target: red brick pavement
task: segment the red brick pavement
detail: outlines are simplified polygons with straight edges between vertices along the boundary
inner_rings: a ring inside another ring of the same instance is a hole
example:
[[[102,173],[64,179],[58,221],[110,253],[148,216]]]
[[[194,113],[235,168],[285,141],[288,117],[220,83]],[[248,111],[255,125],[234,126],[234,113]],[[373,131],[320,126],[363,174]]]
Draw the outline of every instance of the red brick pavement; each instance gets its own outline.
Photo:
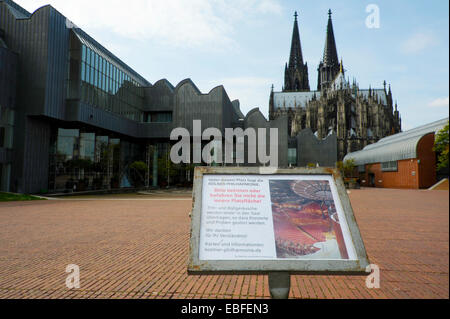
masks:
[[[190,222],[188,215],[192,202],[188,199],[135,200],[155,197],[132,197],[128,200],[93,200],[89,201],[73,200],[8,203],[0,203],[0,298],[269,298],[267,276],[187,276],[186,271]],[[292,276],[291,298],[449,298],[449,210],[448,191],[430,191],[373,189],[351,191],[350,197],[370,260],[381,268],[381,289],[366,289],[364,277]],[[80,290],[68,290],[65,285],[66,276],[65,269],[68,264],[80,265],[81,285]]]

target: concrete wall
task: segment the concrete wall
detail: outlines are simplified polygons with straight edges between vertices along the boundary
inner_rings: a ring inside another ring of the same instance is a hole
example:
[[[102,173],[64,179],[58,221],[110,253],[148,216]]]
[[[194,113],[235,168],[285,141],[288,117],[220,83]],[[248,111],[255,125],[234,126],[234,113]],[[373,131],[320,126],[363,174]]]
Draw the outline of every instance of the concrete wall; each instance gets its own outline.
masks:
[[[287,159],[288,141],[288,120],[287,116],[282,116],[273,121],[267,121],[263,114],[260,112],[259,107],[250,111],[247,115],[244,120],[244,129],[250,128],[254,128],[256,132],[257,140],[258,142],[258,129],[262,128],[266,129],[266,146],[267,144],[266,154],[270,154],[270,129],[274,128],[278,129],[278,143],[277,147],[278,151],[278,167],[287,167],[288,165]],[[246,145],[246,164],[249,166],[254,166],[252,164],[248,164],[248,150]],[[258,161],[258,148],[256,148],[257,159]],[[257,162],[257,166],[261,165],[261,163]]]
[[[308,128],[301,131],[297,136],[297,166],[304,167],[308,165],[309,163],[318,164],[322,167],[335,167],[337,160],[337,137],[334,133],[323,140],[319,140],[313,133],[311,129]]]

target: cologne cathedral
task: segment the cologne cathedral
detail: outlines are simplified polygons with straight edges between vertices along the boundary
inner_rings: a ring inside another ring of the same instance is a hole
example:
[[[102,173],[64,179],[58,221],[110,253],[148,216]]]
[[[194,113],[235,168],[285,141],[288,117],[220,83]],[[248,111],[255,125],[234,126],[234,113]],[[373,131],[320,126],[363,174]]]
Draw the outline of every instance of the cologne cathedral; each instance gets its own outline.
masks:
[[[309,83],[308,64],[303,60],[301,44],[296,11],[289,62],[286,64],[284,86],[281,92],[274,92],[273,85],[269,105],[269,117],[272,121],[282,115],[288,115],[288,130],[291,137],[295,137],[299,132],[305,129],[311,129],[316,137],[321,140],[334,133],[337,137],[337,159],[342,160],[347,153],[356,151],[389,135],[401,132],[401,120],[397,105],[393,103],[391,87],[384,82],[382,88],[360,89],[356,80],[351,81],[346,78],[343,60],[339,60],[336,45],[331,14],[331,9],[328,13],[328,21],[325,45],[323,57],[318,67],[318,81],[317,90],[311,90]]]

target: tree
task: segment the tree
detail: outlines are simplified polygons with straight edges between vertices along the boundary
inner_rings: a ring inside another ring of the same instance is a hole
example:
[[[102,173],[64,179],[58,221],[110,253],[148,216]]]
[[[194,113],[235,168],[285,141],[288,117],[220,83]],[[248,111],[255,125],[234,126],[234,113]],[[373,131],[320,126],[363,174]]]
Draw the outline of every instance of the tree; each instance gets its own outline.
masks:
[[[131,164],[129,168],[130,168],[130,176],[134,187],[140,187],[144,185],[145,183],[145,178],[148,167],[144,162],[140,161],[136,161]]]
[[[351,159],[344,162],[341,161],[336,163],[336,165],[338,169],[341,173],[343,177],[352,177],[354,170],[356,167],[354,159]]]
[[[433,150],[437,153],[438,157],[437,170],[445,169],[449,167],[449,123],[447,123],[447,125],[441,130],[437,133],[435,140],[435,144]]]
[[[175,164],[171,161],[170,156],[170,152],[166,152],[163,156],[158,159],[158,170],[160,183],[163,187],[168,186],[173,184],[174,179],[178,174],[179,169],[180,165],[179,164]]]

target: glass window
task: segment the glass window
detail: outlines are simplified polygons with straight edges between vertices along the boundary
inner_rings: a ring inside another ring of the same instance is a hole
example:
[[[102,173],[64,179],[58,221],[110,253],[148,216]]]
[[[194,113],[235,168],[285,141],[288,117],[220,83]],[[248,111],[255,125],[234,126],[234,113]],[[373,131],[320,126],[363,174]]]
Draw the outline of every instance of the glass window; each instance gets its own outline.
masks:
[[[94,84],[97,88],[98,86],[98,73],[95,69],[94,71]]]
[[[385,162],[381,163],[381,167],[383,172],[389,172],[389,171],[393,172],[398,171],[398,162],[396,161],[391,161],[389,162]]]
[[[86,60],[86,48],[83,44],[82,46],[82,62],[85,62]]]
[[[95,147],[95,134],[93,133],[81,133],[80,136],[80,158],[85,159],[91,160],[92,162],[94,161]]]
[[[89,71],[90,75],[90,79],[89,83],[92,85],[94,85],[94,71],[95,71],[92,66],[89,68],[90,73]]]
[[[94,60],[94,67],[97,71],[99,67],[99,57],[96,53],[95,55]]]
[[[87,57],[86,62],[89,66],[91,63],[91,52],[89,48],[86,48]]]
[[[70,130],[62,129],[58,129],[57,148],[57,155],[65,159],[63,160],[70,160],[74,158],[77,154],[78,145],[79,131],[78,129]]]
[[[150,122],[157,123],[168,123],[172,122],[172,112],[153,112],[152,114],[151,112],[148,118],[150,119]]]
[[[107,165],[108,149],[108,144],[109,140],[108,136],[97,136],[96,138],[95,153],[95,162],[97,163],[101,162],[105,163],[105,167]]]
[[[297,149],[295,148],[289,148],[288,151],[288,164],[291,165],[297,165]]]
[[[86,74],[85,69],[86,67],[84,62],[82,62],[81,65],[81,80],[84,81],[85,81],[85,78]]]

